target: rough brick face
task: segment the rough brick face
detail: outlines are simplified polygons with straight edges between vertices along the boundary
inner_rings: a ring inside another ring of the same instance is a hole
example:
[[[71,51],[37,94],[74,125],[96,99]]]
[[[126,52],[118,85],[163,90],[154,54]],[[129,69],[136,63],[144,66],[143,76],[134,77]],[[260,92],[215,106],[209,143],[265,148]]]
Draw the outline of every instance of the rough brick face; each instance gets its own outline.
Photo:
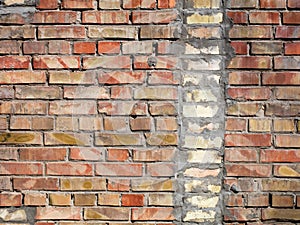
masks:
[[[299,1],[290,0],[286,1],[282,0],[274,1],[270,0],[248,1],[236,0],[231,2],[227,15],[234,21],[233,29],[229,30],[230,41],[236,53],[229,65],[229,84],[226,89],[227,100],[231,101],[227,108],[227,118],[225,142],[225,160],[226,174],[225,183],[228,196],[226,210],[224,218],[226,224],[244,224],[285,223],[297,221],[299,213],[293,196],[299,193],[299,182],[294,178],[299,178],[299,137],[297,133],[297,112],[299,107],[296,103],[299,98],[299,74],[295,71],[299,70],[299,48],[298,44],[299,32],[299,12],[295,11],[300,7]],[[253,185],[254,180],[259,182],[258,186]],[[284,192],[294,193],[293,195],[285,194]],[[270,30],[271,23],[274,30]]]
[[[0,4],[0,146],[0,224],[71,225],[126,225],[223,224],[227,225],[292,224],[299,222],[300,192],[299,116],[300,54],[300,17],[298,0],[61,0],[3,0]]]

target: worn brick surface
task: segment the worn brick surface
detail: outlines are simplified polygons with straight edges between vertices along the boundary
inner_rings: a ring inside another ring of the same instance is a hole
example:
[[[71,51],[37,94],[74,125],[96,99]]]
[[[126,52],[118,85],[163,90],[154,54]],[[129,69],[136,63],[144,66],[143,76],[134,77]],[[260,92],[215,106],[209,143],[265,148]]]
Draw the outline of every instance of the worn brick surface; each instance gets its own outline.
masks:
[[[299,14],[296,10],[300,8],[299,1],[290,0],[286,1],[281,0],[275,1],[265,0],[251,1],[233,0],[229,5],[227,15],[234,23],[233,27],[229,32],[230,42],[236,53],[229,65],[229,81],[226,90],[228,103],[227,108],[227,119],[225,142],[225,165],[227,174],[225,180],[225,188],[229,195],[226,205],[224,220],[229,224],[262,224],[267,223],[278,224],[282,223],[289,224],[299,220],[298,215],[299,214],[294,197],[299,191],[299,184],[297,178],[299,178],[299,142],[297,117],[299,93],[299,80],[297,71],[299,67],[299,48],[298,44],[299,32]],[[254,180],[259,182],[258,186],[254,186]],[[241,195],[248,198],[240,199]],[[259,177],[263,178],[258,181]]]

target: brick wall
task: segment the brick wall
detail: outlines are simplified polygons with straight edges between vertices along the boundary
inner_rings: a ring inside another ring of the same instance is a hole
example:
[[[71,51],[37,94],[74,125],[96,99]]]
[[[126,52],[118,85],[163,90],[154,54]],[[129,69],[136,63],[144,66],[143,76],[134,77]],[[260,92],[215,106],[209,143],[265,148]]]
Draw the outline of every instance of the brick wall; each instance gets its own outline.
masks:
[[[71,225],[127,225],[131,224],[156,225],[191,224],[245,224],[255,225],[277,221],[299,222],[299,161],[298,110],[300,66],[299,52],[299,3],[295,0],[183,0],[4,0],[0,2],[0,218],[0,224]]]
[[[300,220],[299,197],[300,186],[299,175],[299,152],[300,142],[298,118],[299,114],[299,72],[300,66],[299,36],[300,15],[299,10],[300,5],[298,0],[262,0],[258,1],[254,0],[245,1],[239,0],[232,0],[228,5],[227,15],[232,19],[234,24],[229,33],[230,43],[237,53],[228,66],[229,72],[228,85],[226,89],[227,107],[226,113],[225,164],[227,175],[225,179],[225,187],[227,191],[225,198],[226,210],[224,220],[230,224],[237,222],[241,224],[260,224],[275,221],[282,221],[294,222]]]

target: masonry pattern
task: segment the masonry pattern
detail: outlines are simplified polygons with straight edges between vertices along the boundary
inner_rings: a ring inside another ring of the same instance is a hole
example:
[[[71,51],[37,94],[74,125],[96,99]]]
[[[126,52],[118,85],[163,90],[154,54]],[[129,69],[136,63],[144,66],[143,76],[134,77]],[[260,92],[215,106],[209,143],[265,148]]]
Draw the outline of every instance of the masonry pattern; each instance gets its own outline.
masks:
[[[2,0],[0,6],[0,224],[23,225],[119,225],[227,224],[244,225],[277,224],[297,224],[300,220],[299,142],[300,138],[298,121],[300,73],[299,43],[300,5],[298,0],[110,0]]]

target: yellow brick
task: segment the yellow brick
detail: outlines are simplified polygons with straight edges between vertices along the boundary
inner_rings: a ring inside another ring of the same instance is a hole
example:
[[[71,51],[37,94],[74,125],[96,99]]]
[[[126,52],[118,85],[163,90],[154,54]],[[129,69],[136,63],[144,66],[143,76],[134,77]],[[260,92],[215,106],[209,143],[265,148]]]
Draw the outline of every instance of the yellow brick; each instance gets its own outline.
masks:
[[[221,13],[216,14],[212,15],[206,15],[194,14],[192,15],[187,18],[187,23],[190,24],[200,24],[217,23],[221,23],[223,19],[222,20],[223,16],[224,15]]]
[[[60,205],[60,206],[64,205],[68,206],[66,205],[71,205],[71,195],[69,194],[58,194],[54,193],[56,194],[50,194],[50,204],[53,205]]]
[[[219,8],[220,4],[220,0],[194,0],[194,8]]]
[[[249,130],[253,132],[267,132],[271,131],[271,120],[260,120],[250,119],[249,122]]]
[[[292,120],[286,119],[282,119],[284,120],[274,120],[274,131],[277,132],[293,132],[295,129],[294,121]]]

